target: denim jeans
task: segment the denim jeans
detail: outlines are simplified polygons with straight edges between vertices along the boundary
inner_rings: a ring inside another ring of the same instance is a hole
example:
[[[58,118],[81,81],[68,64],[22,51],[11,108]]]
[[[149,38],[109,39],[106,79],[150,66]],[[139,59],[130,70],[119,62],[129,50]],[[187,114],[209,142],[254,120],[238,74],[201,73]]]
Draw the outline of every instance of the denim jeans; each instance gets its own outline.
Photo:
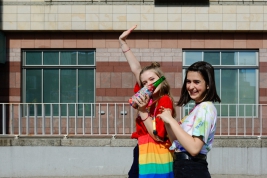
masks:
[[[138,145],[134,148],[133,153],[133,161],[130,171],[128,173],[128,178],[139,178],[139,164],[138,160],[139,154],[139,149]]]

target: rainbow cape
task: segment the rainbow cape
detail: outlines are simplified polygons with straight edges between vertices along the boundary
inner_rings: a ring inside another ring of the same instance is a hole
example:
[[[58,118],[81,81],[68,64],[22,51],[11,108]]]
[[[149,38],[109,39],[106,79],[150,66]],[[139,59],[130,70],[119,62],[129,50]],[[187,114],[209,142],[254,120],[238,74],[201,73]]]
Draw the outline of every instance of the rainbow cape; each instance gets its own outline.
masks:
[[[169,149],[170,145],[171,146],[170,142],[158,142],[153,139],[149,134],[148,134],[138,138],[139,152],[139,178],[174,178],[173,171],[173,158],[172,153]]]

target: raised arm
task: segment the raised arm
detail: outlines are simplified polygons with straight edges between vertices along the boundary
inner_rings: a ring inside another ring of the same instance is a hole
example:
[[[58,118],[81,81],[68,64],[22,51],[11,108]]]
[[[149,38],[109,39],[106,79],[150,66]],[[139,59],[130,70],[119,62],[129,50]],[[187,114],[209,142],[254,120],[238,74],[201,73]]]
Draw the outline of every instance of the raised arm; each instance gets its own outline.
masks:
[[[139,86],[141,86],[140,83],[139,79],[139,75],[141,71],[141,67],[140,63],[136,58],[130,49],[130,48],[126,42],[128,35],[138,26],[136,25],[125,31],[120,35],[119,40],[121,47],[122,50],[130,66],[131,70],[135,76],[136,78],[137,83],[138,81]]]

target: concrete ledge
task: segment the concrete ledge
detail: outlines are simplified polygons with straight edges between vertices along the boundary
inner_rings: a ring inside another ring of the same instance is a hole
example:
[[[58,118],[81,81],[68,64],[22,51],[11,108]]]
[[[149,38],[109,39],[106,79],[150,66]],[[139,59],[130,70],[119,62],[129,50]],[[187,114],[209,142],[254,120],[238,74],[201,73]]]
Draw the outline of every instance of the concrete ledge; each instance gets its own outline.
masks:
[[[211,177],[214,178],[266,178],[266,175],[258,176],[250,175],[252,176],[246,175],[216,175],[212,174]],[[128,175],[109,175],[105,176],[75,176],[71,178],[128,178]],[[55,176],[50,177],[52,176],[47,177],[43,176],[45,177],[39,176],[41,177],[19,177],[22,178],[62,178],[67,176],[59,176],[53,177]],[[67,178],[69,178],[68,176]]]
[[[111,137],[113,138],[107,137],[67,137],[64,138],[60,137],[16,137],[18,138],[10,137],[5,137],[1,136],[0,139],[0,146],[57,146],[80,147],[134,147],[137,143],[137,139],[129,139],[129,137]],[[267,147],[267,137],[260,138],[256,137],[216,137],[214,141],[213,147],[226,147],[243,148],[247,148],[251,147],[260,148]]]
[[[236,147],[240,148],[251,147],[256,147],[260,148],[262,147],[266,147],[266,144],[267,139],[243,138],[216,138],[214,141],[213,147]],[[265,146],[263,146],[264,144]]]

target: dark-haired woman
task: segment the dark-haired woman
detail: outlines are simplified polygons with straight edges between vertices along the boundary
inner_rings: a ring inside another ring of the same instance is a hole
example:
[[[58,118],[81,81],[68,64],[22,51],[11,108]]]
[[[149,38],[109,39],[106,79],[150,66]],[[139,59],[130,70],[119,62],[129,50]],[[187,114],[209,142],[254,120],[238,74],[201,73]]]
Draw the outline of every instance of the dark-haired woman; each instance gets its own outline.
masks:
[[[169,135],[170,139],[173,143],[172,147],[175,151],[174,158],[174,174],[175,178],[211,178],[208,168],[208,164],[206,160],[208,152],[211,150],[215,132],[216,131],[217,111],[214,105],[214,102],[222,102],[216,91],[214,72],[214,68],[208,62],[200,61],[191,65],[187,70],[181,92],[181,96],[177,105],[182,106],[186,105],[189,101],[194,100],[195,104],[194,108],[178,123],[172,116],[170,111],[167,109],[162,107],[162,113],[158,115],[166,124],[167,131]]]

